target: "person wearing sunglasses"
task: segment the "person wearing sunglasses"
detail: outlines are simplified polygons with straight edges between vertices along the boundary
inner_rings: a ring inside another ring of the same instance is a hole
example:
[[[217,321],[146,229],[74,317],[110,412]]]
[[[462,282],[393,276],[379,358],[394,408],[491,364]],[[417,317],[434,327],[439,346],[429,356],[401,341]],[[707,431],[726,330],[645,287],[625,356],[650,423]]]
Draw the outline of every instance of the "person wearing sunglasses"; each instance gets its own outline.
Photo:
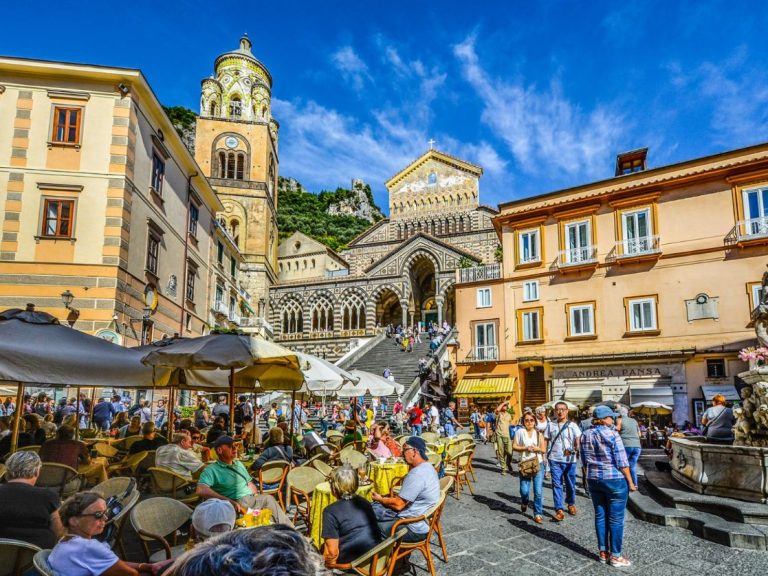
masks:
[[[81,492],[70,497],[64,502],[59,510],[59,516],[66,532],[64,536],[53,549],[48,559],[48,563],[55,573],[70,576],[131,576],[159,574],[173,560],[167,560],[154,563],[136,563],[120,560],[107,544],[93,538],[104,530],[109,517],[105,500],[95,493],[89,492]]]

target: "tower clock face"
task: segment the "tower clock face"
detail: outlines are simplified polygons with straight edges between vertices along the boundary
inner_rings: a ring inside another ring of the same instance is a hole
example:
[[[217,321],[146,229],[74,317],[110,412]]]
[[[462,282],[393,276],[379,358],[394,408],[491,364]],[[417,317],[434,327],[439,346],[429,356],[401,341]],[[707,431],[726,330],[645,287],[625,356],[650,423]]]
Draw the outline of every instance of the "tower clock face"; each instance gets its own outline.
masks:
[[[225,143],[227,147],[231,149],[237,147],[238,143],[238,139],[233,136],[230,136],[226,138]]]

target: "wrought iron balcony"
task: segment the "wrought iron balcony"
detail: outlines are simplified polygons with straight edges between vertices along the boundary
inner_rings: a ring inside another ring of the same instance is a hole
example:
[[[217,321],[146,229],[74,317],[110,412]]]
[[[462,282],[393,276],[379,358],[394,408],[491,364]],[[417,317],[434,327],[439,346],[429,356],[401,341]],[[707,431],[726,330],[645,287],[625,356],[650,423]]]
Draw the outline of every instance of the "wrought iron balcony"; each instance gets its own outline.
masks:
[[[660,238],[657,234],[656,236],[648,236],[622,240],[616,243],[614,251],[615,259],[630,258],[647,255],[652,255],[660,253]]]
[[[498,347],[494,345],[495,346],[479,346],[471,348],[469,353],[465,359],[465,362],[483,362],[496,361],[499,359],[498,352]]]
[[[597,263],[597,249],[593,246],[583,246],[585,247],[574,248],[557,252],[558,256],[557,265],[559,269],[595,264]]]
[[[502,277],[502,267],[500,263],[494,263],[486,265],[459,269],[459,276],[458,283],[466,283],[498,279]]]
[[[764,217],[750,219],[739,221],[734,229],[737,241],[744,239],[755,239],[763,237],[768,237],[768,216]]]

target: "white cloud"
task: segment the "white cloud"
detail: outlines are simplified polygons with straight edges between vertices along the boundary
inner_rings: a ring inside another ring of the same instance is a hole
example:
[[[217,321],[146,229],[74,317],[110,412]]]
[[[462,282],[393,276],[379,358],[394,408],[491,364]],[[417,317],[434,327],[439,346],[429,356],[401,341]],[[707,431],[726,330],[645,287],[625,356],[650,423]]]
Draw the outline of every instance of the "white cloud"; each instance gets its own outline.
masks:
[[[364,61],[362,60],[351,46],[344,46],[332,54],[331,59],[334,65],[342,74],[343,79],[350,83],[357,92],[361,91],[367,81],[372,81],[372,78]]]
[[[604,106],[599,106],[590,112],[585,112],[569,101],[555,80],[544,90],[537,90],[536,86],[493,78],[484,69],[476,52],[474,37],[470,37],[454,48],[454,54],[461,64],[464,77],[484,103],[480,118],[506,145],[519,167],[528,174],[541,175],[556,171],[570,175],[593,177],[605,174],[605,168],[617,148],[617,143],[627,127],[623,116]]]

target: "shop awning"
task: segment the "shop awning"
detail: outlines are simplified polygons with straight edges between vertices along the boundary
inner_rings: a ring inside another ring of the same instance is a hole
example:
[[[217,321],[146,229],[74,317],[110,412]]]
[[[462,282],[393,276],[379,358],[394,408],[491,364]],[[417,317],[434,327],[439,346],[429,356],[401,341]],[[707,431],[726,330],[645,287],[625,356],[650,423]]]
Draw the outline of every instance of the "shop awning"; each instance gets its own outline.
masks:
[[[644,387],[640,388],[630,387],[630,404],[633,405],[642,402],[650,401],[655,402],[669,406],[674,406],[673,392],[671,386],[655,386],[653,387]]]
[[[727,385],[702,385],[701,387],[704,397],[707,402],[711,402],[713,397],[718,394],[723,395],[727,401],[740,401],[741,399],[734,385],[729,384]]]
[[[592,404],[602,402],[602,387],[588,387],[568,385],[564,393],[564,399],[579,405],[584,404]]]
[[[486,378],[482,379],[476,378],[461,378],[453,391],[453,395],[457,397],[481,397],[492,398],[508,396],[512,394],[514,390],[517,378],[513,377],[507,377],[503,378]]]

